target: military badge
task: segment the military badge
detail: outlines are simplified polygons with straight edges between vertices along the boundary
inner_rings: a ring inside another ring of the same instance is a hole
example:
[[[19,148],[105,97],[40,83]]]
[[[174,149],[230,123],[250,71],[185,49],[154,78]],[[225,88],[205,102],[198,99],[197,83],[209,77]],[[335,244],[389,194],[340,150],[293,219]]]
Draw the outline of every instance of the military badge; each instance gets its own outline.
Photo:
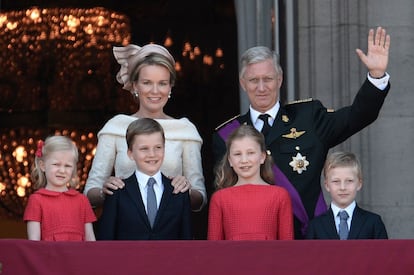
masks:
[[[289,122],[289,119],[287,115],[282,115],[282,121],[286,123]]]
[[[281,135],[286,138],[291,138],[295,139],[303,135],[307,131],[297,131],[297,129],[295,128],[291,128],[289,134]]]
[[[293,168],[293,171],[295,171],[299,174],[302,174],[302,172],[308,170],[305,168],[309,165],[309,161],[306,160],[306,156],[302,156],[300,153],[296,153],[298,154],[294,157],[292,157],[292,161],[288,164]]]

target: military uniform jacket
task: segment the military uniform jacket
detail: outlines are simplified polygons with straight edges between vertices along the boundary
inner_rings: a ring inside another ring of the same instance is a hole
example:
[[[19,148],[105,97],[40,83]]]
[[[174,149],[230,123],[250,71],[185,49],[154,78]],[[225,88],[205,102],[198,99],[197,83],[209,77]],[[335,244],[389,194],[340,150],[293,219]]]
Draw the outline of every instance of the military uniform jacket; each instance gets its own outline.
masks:
[[[379,90],[367,79],[358,92],[352,104],[335,111],[330,110],[323,106],[319,100],[305,100],[286,105],[281,107],[269,132],[265,138],[267,147],[271,152],[274,161],[280,169],[287,177],[298,192],[309,218],[312,219],[318,198],[321,192],[321,172],[329,149],[339,144],[377,119],[386,96],[390,88],[390,84],[383,90]],[[213,136],[213,151],[216,164],[221,159],[225,152],[225,142],[217,132],[233,120],[231,120],[217,128]],[[252,124],[249,111],[246,114],[236,117],[240,124]],[[295,237],[300,236],[298,221],[295,221]]]

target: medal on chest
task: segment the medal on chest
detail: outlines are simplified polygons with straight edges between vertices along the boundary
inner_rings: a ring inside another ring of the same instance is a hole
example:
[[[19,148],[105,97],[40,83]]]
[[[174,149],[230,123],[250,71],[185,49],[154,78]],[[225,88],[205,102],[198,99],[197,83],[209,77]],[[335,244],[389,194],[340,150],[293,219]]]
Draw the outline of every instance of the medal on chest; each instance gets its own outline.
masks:
[[[299,174],[302,174],[302,172],[307,170],[307,166],[309,165],[309,161],[306,160],[306,156],[302,156],[299,152],[296,154],[297,155],[292,157],[292,161],[288,164],[293,168],[293,171],[295,171]]]
[[[296,156],[292,156],[292,161],[288,164],[292,167],[293,171],[298,172],[296,173],[301,174],[304,173],[302,172],[307,170],[307,166],[310,164],[308,160],[307,161],[306,156],[304,156],[299,152],[300,148],[299,146],[296,146],[297,153]],[[296,128],[290,128],[290,133],[283,135],[284,138],[293,139],[297,140],[296,139],[300,137],[307,132],[305,131],[299,131],[298,132]]]

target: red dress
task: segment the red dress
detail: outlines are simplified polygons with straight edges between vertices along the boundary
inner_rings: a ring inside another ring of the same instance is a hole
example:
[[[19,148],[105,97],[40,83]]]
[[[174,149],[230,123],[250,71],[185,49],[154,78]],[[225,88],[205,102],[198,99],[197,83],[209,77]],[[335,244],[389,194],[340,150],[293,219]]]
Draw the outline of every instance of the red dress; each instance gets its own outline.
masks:
[[[90,223],[96,221],[96,217],[86,196],[73,189],[63,192],[58,192],[49,190],[42,188],[37,191],[30,196],[24,214],[24,221],[36,221],[41,223],[41,240],[52,241],[85,241],[85,223]]]
[[[208,229],[208,240],[293,240],[293,215],[290,197],[285,189],[274,185],[266,185],[244,184],[246,185],[234,186],[222,189],[214,193],[211,199],[209,208]]]

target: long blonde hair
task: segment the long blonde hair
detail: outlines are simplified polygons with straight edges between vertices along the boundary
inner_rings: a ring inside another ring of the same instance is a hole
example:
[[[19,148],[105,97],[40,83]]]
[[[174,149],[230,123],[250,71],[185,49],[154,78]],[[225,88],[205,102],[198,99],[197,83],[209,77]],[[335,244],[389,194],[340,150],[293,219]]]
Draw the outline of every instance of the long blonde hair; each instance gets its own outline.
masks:
[[[230,134],[226,142],[227,149],[225,154],[217,167],[216,172],[215,182],[217,189],[220,189],[232,186],[236,184],[238,180],[238,175],[235,173],[228,160],[230,149],[234,141],[242,138],[247,137],[251,138],[260,145],[260,150],[266,154],[265,162],[260,166],[260,175],[263,180],[268,183],[274,185],[274,176],[272,168],[273,160],[271,156],[267,154],[266,146],[264,137],[262,133],[258,131],[251,125],[242,125],[239,127]]]
[[[74,166],[72,178],[69,183],[70,187],[75,187],[77,183],[77,168],[76,170],[78,159],[78,150],[76,146],[71,139],[65,136],[49,136],[44,142],[39,140],[39,142],[31,175],[32,182],[35,189],[38,189],[46,186],[47,180],[44,172],[40,168],[40,162],[46,160],[51,153],[58,151],[64,151],[68,150],[73,152],[74,158]]]

